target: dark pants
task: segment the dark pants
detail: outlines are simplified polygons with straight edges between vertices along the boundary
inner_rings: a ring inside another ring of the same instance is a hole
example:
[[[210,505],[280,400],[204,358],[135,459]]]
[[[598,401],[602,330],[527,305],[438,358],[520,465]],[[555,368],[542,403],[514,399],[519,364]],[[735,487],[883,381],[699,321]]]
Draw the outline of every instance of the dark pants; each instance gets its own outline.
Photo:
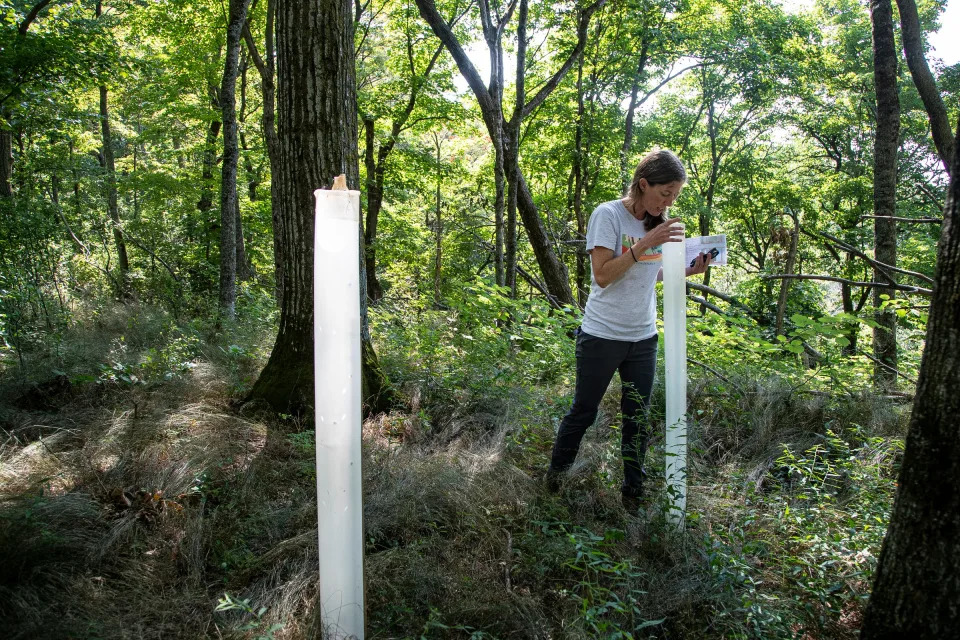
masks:
[[[573,406],[561,422],[553,450],[549,473],[560,473],[570,467],[575,460],[584,432],[595,422],[599,405],[615,371],[619,371],[622,384],[621,410],[623,417],[621,449],[624,465],[623,494],[638,495],[642,492],[643,474],[643,463],[649,436],[647,413],[656,367],[658,337],[654,336],[637,342],[618,341],[596,337],[579,331],[576,345],[576,384]]]

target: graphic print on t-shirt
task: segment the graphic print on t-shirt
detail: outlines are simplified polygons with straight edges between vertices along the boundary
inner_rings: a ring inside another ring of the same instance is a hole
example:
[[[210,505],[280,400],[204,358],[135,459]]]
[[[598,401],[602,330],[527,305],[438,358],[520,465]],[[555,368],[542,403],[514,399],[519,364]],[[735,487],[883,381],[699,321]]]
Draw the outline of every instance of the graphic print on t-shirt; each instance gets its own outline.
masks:
[[[637,261],[658,261],[662,259],[662,245],[658,245],[654,247],[647,249],[640,255],[636,256]],[[636,243],[639,239],[622,233],[621,246],[621,254],[624,253],[629,252],[631,246]]]

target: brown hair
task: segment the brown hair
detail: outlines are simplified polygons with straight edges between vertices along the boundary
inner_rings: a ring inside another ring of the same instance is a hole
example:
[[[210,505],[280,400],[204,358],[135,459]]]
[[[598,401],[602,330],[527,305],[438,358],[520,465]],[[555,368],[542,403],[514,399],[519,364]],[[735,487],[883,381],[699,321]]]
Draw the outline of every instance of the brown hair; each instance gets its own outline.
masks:
[[[639,201],[643,193],[639,183],[641,179],[645,179],[650,186],[678,182],[685,183],[687,178],[683,164],[673,152],[665,149],[656,149],[643,157],[637,166],[626,197],[628,204],[633,204]],[[643,220],[645,229],[649,231],[663,222],[664,216],[645,215]]]

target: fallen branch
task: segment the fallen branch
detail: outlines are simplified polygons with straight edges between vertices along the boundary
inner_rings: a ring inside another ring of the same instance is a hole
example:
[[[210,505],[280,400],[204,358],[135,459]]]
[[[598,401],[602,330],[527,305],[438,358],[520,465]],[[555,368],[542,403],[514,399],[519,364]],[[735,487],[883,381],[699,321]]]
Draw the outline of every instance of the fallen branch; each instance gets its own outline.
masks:
[[[124,232],[125,236],[133,245],[149,254],[152,257],[158,261],[170,274],[176,282],[182,285],[184,284],[182,279],[164,259],[141,243],[131,234],[125,230]]]

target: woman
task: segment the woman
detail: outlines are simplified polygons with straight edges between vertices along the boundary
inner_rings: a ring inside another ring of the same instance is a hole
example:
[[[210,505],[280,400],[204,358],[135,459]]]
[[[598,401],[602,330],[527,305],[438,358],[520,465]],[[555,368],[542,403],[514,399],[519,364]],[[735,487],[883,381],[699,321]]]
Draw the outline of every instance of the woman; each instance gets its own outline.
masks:
[[[643,464],[649,433],[646,412],[655,374],[657,342],[655,282],[662,279],[661,247],[664,242],[680,242],[685,234],[679,219],[666,219],[666,213],[684,186],[686,173],[680,160],[668,150],[650,152],[637,166],[627,197],[601,204],[595,209],[588,223],[586,249],[590,253],[592,270],[591,288],[576,344],[576,385],[573,405],[560,424],[547,477],[548,486],[556,491],[560,477],[573,463],[585,431],[595,420],[600,402],[616,370],[620,372],[622,384],[621,409],[623,420],[621,451],[624,462],[624,480],[621,489],[625,508],[635,509],[643,492]],[[686,275],[704,273],[712,258],[701,253],[692,266],[686,269]]]

